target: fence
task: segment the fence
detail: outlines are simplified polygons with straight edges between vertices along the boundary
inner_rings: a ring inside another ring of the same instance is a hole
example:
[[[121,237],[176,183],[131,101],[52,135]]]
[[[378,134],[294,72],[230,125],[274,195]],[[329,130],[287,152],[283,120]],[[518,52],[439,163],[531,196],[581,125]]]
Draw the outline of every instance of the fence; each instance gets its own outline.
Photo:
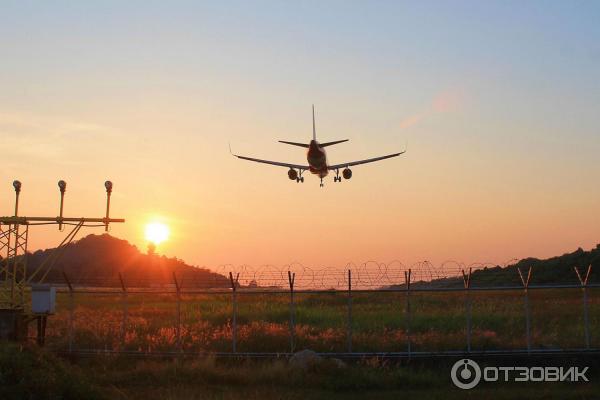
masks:
[[[340,357],[384,356],[393,357],[410,357],[467,354],[532,354],[598,352],[598,335],[592,335],[600,326],[600,285],[590,283],[591,265],[584,273],[575,267],[573,275],[579,283],[532,285],[533,271],[517,269],[518,285],[477,286],[471,268],[444,274],[445,287],[435,286],[439,280],[416,280],[415,276],[424,276],[410,269],[403,271],[403,281],[386,287],[371,288],[358,278],[356,270],[347,269],[343,277],[337,276],[338,286],[328,289],[308,288],[306,274],[299,281],[297,273],[289,269],[285,273],[285,286],[281,285],[280,271],[264,271],[260,281],[241,271],[227,273],[229,288],[210,288],[188,283],[173,273],[171,285],[151,288],[146,281],[128,285],[125,278],[119,276],[119,287],[92,287],[74,284],[65,276],[66,285],[59,290],[57,314],[48,319],[46,345],[55,350],[76,353],[119,353],[137,355],[188,355],[209,353],[219,356],[285,356],[305,348]]]

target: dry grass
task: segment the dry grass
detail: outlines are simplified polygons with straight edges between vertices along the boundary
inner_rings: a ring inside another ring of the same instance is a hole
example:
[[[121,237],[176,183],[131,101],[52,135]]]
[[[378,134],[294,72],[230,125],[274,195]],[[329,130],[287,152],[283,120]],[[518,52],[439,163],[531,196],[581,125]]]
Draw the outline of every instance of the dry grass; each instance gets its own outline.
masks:
[[[74,347],[85,349],[130,350],[145,352],[177,350],[176,307],[175,295],[131,294],[127,296],[127,320],[123,330],[123,299],[122,295],[77,294],[75,298],[74,321]],[[411,344],[414,351],[460,350],[466,348],[465,296],[461,293],[412,294]],[[407,347],[407,320],[405,311],[406,297],[397,293],[354,294],[352,322],[354,351],[405,351]],[[532,341],[534,348],[581,348],[584,344],[581,291],[577,290],[538,290],[529,292],[532,322]],[[471,293],[473,318],[472,348],[476,350],[514,348],[526,348],[523,292]],[[238,327],[238,351],[259,352],[286,352],[290,350],[289,313],[289,299],[287,295],[246,294],[239,296]],[[296,349],[308,348],[324,352],[347,351],[347,299],[344,293],[296,296]],[[180,337],[184,351],[231,351],[232,327],[231,295],[187,295],[182,297]],[[69,303],[67,294],[59,294],[57,314],[49,319],[47,343],[52,349],[68,348]],[[600,291],[590,291],[590,317],[593,347],[600,345],[600,338],[594,334],[600,327]]]

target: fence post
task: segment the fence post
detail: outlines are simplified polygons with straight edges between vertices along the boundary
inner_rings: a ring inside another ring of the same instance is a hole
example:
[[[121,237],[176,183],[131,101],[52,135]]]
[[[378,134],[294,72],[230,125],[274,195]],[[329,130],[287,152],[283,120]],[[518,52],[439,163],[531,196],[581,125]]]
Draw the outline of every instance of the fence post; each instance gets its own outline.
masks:
[[[121,296],[123,310],[122,321],[121,325],[120,344],[120,350],[124,347],[125,342],[126,330],[128,314],[128,296],[127,289],[125,284],[121,273],[119,271],[119,278],[121,286],[122,291]]]
[[[179,352],[183,351],[182,350],[181,333],[181,303],[180,288],[180,284],[177,279],[175,272],[173,270],[173,278],[176,290],[177,310],[177,320],[176,333],[177,347]]]
[[[348,308],[347,331],[347,349],[348,353],[352,353],[352,286],[351,275],[351,271],[349,268],[348,273]]]
[[[526,322],[526,332],[527,348],[529,354],[531,350],[531,332],[530,311],[528,291],[528,287],[531,279],[532,271],[532,267],[529,267],[527,278],[525,279],[520,269],[521,268],[517,268],[521,281],[524,287],[524,302]]]
[[[290,352],[293,353],[295,349],[295,310],[294,293],[294,289],[295,273],[288,271],[288,278],[290,289],[290,327],[289,325],[290,333]]]
[[[74,331],[73,333],[74,313],[74,294],[72,285],[65,272],[62,273],[69,290],[69,311],[68,334],[68,350],[71,354],[73,350],[73,337]]]
[[[409,271],[404,271],[406,288],[406,326],[407,348],[408,356],[410,359],[411,353],[411,305],[410,298],[411,276],[411,269],[407,270]]]
[[[229,271],[229,276],[232,289],[232,305],[233,310],[232,329],[232,347],[233,353],[237,353],[237,286],[239,278],[239,274],[238,272],[234,281],[233,274]]]
[[[467,343],[467,352],[470,353],[471,351],[471,345],[472,323],[472,306],[470,293],[471,275],[473,269],[469,268],[468,276],[462,269],[463,280],[465,289],[465,301],[467,329],[466,333]]]
[[[573,267],[576,273],[582,287],[583,301],[584,330],[585,339],[585,343],[586,349],[590,349],[590,343],[589,320],[588,302],[587,285],[588,281],[591,271],[592,266],[591,263],[588,267],[585,277],[582,277],[577,267]]]

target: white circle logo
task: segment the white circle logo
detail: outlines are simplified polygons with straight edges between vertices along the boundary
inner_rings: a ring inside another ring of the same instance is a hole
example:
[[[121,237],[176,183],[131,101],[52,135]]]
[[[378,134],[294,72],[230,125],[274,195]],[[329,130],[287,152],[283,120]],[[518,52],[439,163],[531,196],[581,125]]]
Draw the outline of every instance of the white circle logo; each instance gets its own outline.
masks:
[[[461,359],[454,364],[451,370],[451,378],[454,385],[461,389],[472,389],[480,382],[481,378],[481,370],[479,366],[475,361],[468,359]]]

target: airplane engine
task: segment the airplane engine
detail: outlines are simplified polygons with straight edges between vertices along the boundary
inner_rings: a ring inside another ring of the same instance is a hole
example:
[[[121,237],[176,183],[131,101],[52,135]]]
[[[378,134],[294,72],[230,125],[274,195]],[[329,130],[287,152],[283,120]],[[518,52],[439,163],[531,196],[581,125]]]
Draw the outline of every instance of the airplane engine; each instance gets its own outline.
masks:
[[[342,172],[344,179],[350,179],[352,176],[352,170],[348,168],[344,168],[343,173]]]
[[[288,172],[288,176],[290,180],[297,180],[298,176],[298,174],[296,170],[294,169],[290,169]]]

